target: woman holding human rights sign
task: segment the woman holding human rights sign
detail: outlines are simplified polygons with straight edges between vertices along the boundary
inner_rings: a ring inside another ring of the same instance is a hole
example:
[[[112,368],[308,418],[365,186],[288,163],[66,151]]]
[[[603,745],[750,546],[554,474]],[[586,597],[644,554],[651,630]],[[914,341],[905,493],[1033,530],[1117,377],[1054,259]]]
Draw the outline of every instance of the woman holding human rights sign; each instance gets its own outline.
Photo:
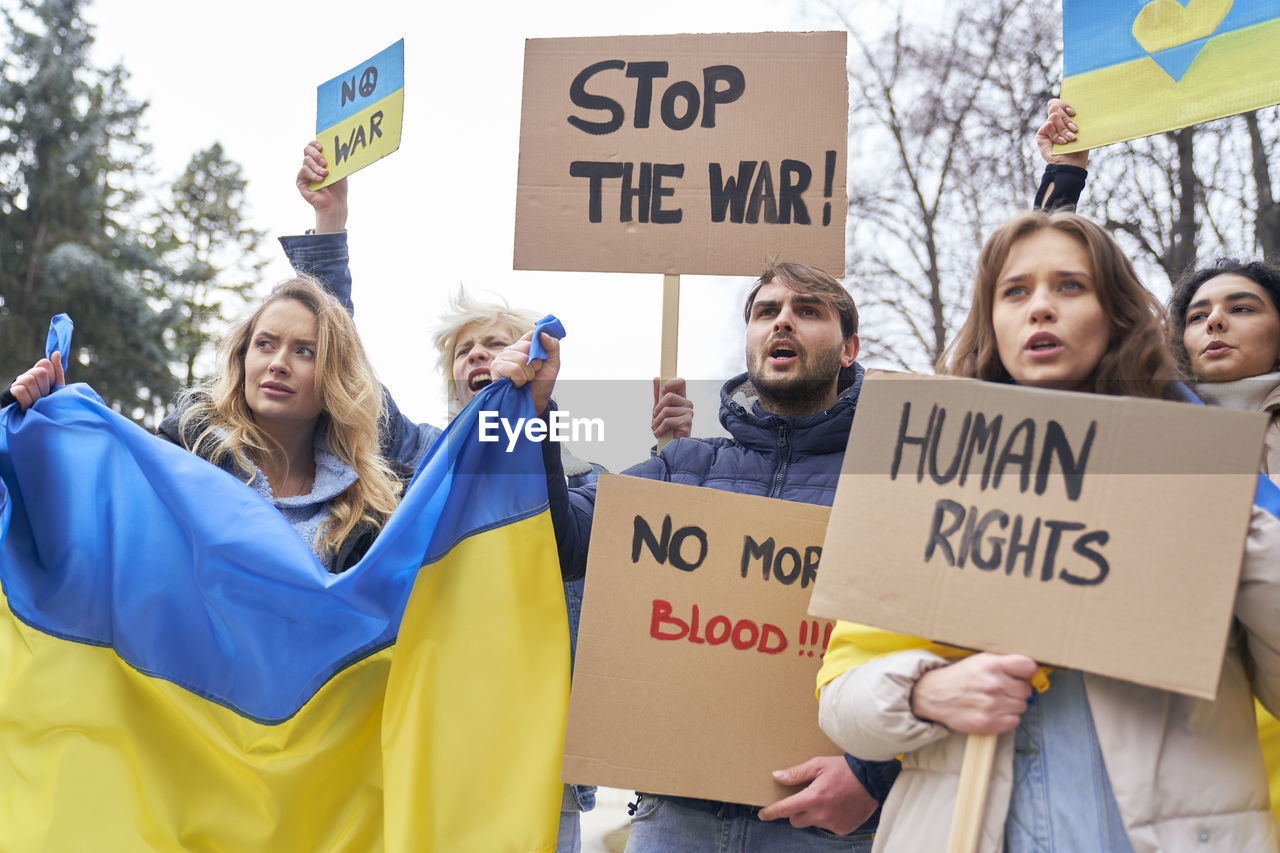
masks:
[[[1083,850],[1276,850],[1278,829],[1268,809],[1266,777],[1253,727],[1252,695],[1274,710],[1280,699],[1280,519],[1254,508],[1218,696],[1213,702],[1079,671],[1042,671],[1026,656],[976,653],[845,624],[836,629],[821,674],[820,724],[837,745],[866,760],[903,754],[903,771],[884,805],[876,850],[940,850],[946,845],[967,733],[999,734],[979,844],[980,851]],[[1075,214],[1034,212],[1019,217],[992,234],[981,253],[969,318],[939,365],[943,373],[1035,387],[1178,400],[1181,391],[1161,330],[1159,305],[1139,282],[1128,259],[1107,233]]]
[[[1223,258],[1208,266],[1187,270],[1177,279],[1168,307],[1169,340],[1179,371],[1200,398],[1210,405],[1265,414],[1270,418],[1261,470],[1280,486],[1280,267],[1259,259],[1246,262]],[[1078,129],[1073,108],[1059,99],[1048,102],[1046,121],[1037,134],[1037,144],[1048,165],[1041,188],[1049,206],[1073,206],[1078,202],[1085,184],[1089,150],[1055,155],[1053,145],[1074,142]],[[1271,783],[1271,811],[1280,821],[1280,722],[1259,704],[1257,708],[1258,733]]]

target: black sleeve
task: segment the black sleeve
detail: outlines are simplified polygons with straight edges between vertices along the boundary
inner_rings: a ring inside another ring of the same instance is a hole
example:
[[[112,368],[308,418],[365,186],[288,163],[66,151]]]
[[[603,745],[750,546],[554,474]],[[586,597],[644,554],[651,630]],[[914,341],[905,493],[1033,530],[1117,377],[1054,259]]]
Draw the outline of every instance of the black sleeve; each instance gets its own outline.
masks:
[[[1060,164],[1048,164],[1045,169],[1033,206],[1036,209],[1048,211],[1065,210],[1070,211],[1074,210],[1084,189],[1088,173],[1086,169],[1075,166]]]
[[[559,442],[542,441],[542,450],[550,514],[556,538],[562,576],[565,581],[577,580],[585,575],[587,553],[593,518],[596,483],[592,482],[580,488],[569,489],[564,472]],[[558,408],[552,399],[544,418]]]
[[[889,792],[901,769],[901,762],[896,759],[882,762],[872,761],[865,761],[846,754],[845,759],[855,776],[871,796],[879,802],[883,803]]]
[[[583,578],[585,574],[594,513],[597,480],[575,488],[569,488],[565,479],[559,443],[544,440],[542,450],[548,496],[549,510],[556,538],[563,580],[569,581]],[[645,460],[621,472],[626,475],[656,480],[669,480],[667,461],[662,454]],[[548,406],[548,413],[557,408],[553,399]],[[675,441],[666,446],[671,449]]]

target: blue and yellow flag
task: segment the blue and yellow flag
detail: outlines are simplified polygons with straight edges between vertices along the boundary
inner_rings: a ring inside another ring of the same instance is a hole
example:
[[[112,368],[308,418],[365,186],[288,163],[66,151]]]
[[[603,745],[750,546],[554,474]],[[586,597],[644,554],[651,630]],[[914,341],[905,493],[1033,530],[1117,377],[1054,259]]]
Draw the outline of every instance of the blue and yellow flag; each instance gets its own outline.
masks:
[[[1153,134],[1280,103],[1280,0],[1063,0],[1064,75],[1061,98],[1074,107],[1080,130],[1077,142],[1055,147],[1055,151],[1077,151]]]
[[[15,404],[0,412],[0,824],[0,851],[530,851],[554,849],[561,788],[558,779],[567,701],[569,656],[563,597],[539,445],[477,442],[477,413],[483,408],[512,419],[533,416],[529,394],[499,381],[454,421],[419,469],[402,502],[362,562],[341,575],[328,575],[278,511],[235,478],[113,413],[85,385],[68,385],[21,413]]]

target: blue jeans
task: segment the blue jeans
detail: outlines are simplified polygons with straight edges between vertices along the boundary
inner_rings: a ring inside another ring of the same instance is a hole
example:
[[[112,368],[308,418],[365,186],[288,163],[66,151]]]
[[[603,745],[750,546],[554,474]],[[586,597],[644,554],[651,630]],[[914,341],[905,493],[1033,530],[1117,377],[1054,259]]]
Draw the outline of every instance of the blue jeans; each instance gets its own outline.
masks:
[[[557,840],[556,853],[580,853],[581,847],[581,830],[580,811],[576,809],[565,809],[560,812],[559,826]]]
[[[796,829],[786,821],[762,821],[752,815],[741,813],[723,815],[685,807],[662,797],[643,795],[632,821],[625,853],[792,853],[828,853],[833,850],[848,853],[870,853],[873,836],[869,833],[856,833],[843,837],[817,828]]]

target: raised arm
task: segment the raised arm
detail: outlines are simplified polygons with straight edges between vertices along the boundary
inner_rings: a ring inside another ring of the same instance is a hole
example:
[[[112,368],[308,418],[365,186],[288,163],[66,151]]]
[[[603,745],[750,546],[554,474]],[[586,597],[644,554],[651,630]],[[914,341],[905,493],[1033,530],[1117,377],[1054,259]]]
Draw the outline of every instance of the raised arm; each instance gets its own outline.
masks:
[[[304,147],[303,162],[296,179],[296,185],[301,196],[315,211],[315,233],[321,234],[345,231],[348,212],[348,180],[343,178],[317,190],[310,190],[310,184],[321,181],[328,176],[327,163],[319,143],[313,140]]]
[[[312,141],[304,147],[302,163],[294,181],[300,195],[315,211],[315,228],[306,234],[280,237],[280,242],[293,269],[316,278],[353,314],[352,287],[347,240],[345,229],[348,213],[348,182],[345,178],[319,190],[309,190],[309,183],[323,179],[327,174],[327,163],[318,143]]]
[[[1046,119],[1036,134],[1036,146],[1047,165],[1033,207],[1045,210],[1074,209],[1085,186],[1089,150],[1065,154],[1054,153],[1054,144],[1066,144],[1075,140],[1078,127],[1073,119],[1075,110],[1060,99],[1052,99],[1048,102]]]
[[[348,244],[345,228],[348,214],[348,180],[344,178],[313,192],[309,187],[310,183],[321,180],[328,174],[327,164],[318,142],[312,141],[304,147],[302,163],[294,181],[300,195],[315,211],[315,228],[312,233],[278,238],[294,270],[314,277],[342,303],[349,313],[354,314]],[[428,424],[417,424],[402,413],[391,394],[384,385],[383,392],[387,417],[381,427],[380,436],[382,455],[415,469],[442,431]]]

